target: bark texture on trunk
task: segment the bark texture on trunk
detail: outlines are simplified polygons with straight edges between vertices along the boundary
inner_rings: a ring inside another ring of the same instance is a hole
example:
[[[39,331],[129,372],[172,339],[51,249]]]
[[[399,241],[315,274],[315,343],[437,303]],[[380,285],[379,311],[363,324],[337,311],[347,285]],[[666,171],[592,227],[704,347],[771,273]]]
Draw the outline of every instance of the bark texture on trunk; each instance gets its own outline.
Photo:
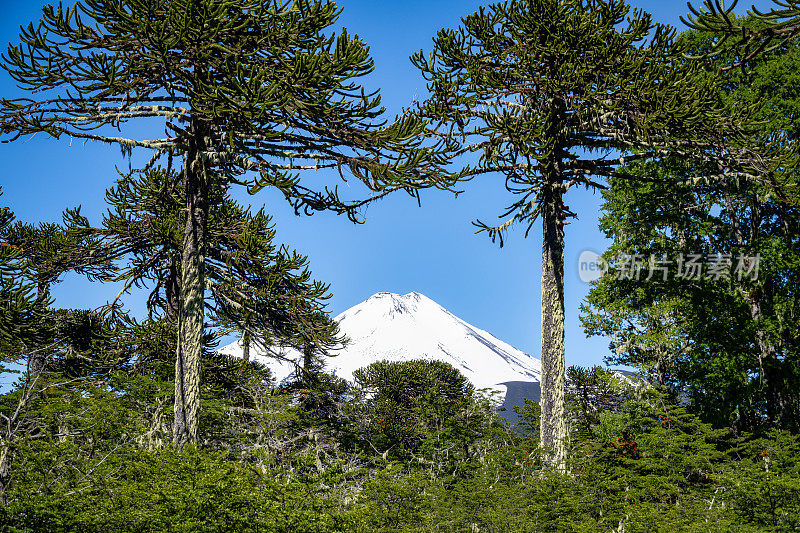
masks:
[[[565,364],[564,325],[565,317],[564,294],[564,218],[563,190],[560,184],[550,182],[542,196],[541,213],[543,229],[542,285],[541,290],[542,349],[541,354],[541,407],[540,444],[547,452],[547,461],[560,470],[565,469],[566,449],[566,426],[564,401],[565,391]]]
[[[207,183],[204,166],[199,155],[200,151],[196,147],[187,154],[184,168],[187,216],[182,249],[182,253],[178,331],[178,344],[176,358],[174,441],[180,448],[186,444],[197,444],[200,401],[200,363],[203,346],[204,322],[204,249],[206,239],[207,205]]]
[[[565,102],[560,98],[553,98],[547,119],[546,138],[550,144],[549,153],[544,159],[542,176],[543,186],[540,195],[540,212],[543,230],[541,304],[541,328],[542,340],[541,363],[541,397],[540,446],[545,450],[545,460],[559,471],[565,471],[567,435],[565,412],[565,355],[564,332],[565,315],[564,294],[564,222],[567,212],[563,197],[566,190],[563,184],[562,161],[568,155],[563,149],[563,134],[565,122]]]
[[[250,337],[250,333],[247,331],[243,331],[241,340],[242,348],[242,358],[245,363],[249,362],[250,358],[250,346],[251,342]]]
[[[166,312],[166,318],[171,322],[177,324],[178,320],[180,303],[179,299],[180,291],[179,287],[180,283],[178,267],[176,258],[170,253],[168,277],[165,283]]]

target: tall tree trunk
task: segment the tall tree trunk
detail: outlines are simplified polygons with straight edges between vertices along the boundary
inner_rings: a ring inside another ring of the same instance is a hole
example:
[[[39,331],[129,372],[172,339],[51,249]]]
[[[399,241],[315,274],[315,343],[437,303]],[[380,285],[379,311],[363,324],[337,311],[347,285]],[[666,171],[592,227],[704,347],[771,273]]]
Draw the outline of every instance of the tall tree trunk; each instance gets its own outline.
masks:
[[[170,252],[167,281],[165,283],[165,288],[166,310],[165,308],[166,317],[169,321],[177,324],[179,314],[180,298],[180,290],[179,288],[180,284],[178,267],[176,257]]]
[[[250,358],[250,345],[251,343],[250,334],[246,329],[242,334],[241,342],[242,346],[242,358],[245,363],[249,362]]]
[[[313,370],[313,361],[315,345],[313,341],[309,340],[306,340],[303,345],[303,360],[302,379],[308,388],[315,388],[317,384],[317,376]]]
[[[548,452],[547,461],[561,470],[565,469],[566,449],[566,426],[564,401],[565,391],[565,362],[564,327],[565,317],[564,294],[564,216],[563,190],[561,184],[556,179],[548,182],[542,196],[541,213],[543,228],[542,284],[541,291],[542,302],[541,309],[542,331],[541,372],[541,407],[540,444]]]
[[[308,373],[311,371],[313,363],[313,355],[314,343],[310,341],[305,341],[303,348],[303,368],[306,373]]]
[[[197,440],[200,400],[200,363],[203,346],[204,324],[204,262],[207,216],[207,176],[200,155],[203,147],[196,144],[187,153],[184,168],[187,216],[182,249],[178,341],[176,364],[175,392],[174,442],[181,448],[184,444],[196,444]],[[195,139],[203,139],[195,128]]]

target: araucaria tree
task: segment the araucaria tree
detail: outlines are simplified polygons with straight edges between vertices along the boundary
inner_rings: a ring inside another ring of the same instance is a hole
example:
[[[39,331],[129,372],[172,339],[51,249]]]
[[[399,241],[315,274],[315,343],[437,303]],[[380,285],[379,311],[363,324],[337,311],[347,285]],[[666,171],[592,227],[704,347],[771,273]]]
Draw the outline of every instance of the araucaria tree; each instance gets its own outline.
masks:
[[[439,31],[430,54],[416,53],[411,59],[425,76],[431,96],[420,108],[437,125],[449,125],[441,135],[461,142],[463,153],[479,152],[479,162],[465,171],[469,174],[503,173],[507,190],[519,196],[503,216],[509,219],[496,227],[477,222],[480,230],[501,241],[507,229],[518,223],[530,228],[539,217],[542,222],[542,422],[540,428],[541,446],[552,451],[550,462],[562,466],[565,457],[564,374],[564,224],[573,214],[565,202],[565,195],[572,187],[604,188],[603,179],[612,175],[624,159],[649,159],[671,151],[721,161],[714,169],[720,174],[737,171],[737,158],[720,158],[721,140],[730,141],[736,126],[724,126],[716,98],[718,80],[684,59],[670,27],[653,23],[649,14],[633,9],[621,0],[515,0],[492,5],[462,19],[459,29]]]
[[[239,183],[253,193],[265,187],[276,187],[299,213],[330,209],[356,218],[358,208],[370,199],[400,188],[412,193],[422,186],[449,186],[441,177],[441,151],[422,147],[419,135],[425,125],[417,116],[405,116],[388,125],[378,120],[382,112],[378,95],[365,92],[357,80],[374,68],[365,43],[345,31],[331,36],[324,31],[336,21],[340,10],[329,0],[86,0],[71,7],[45,6],[41,20],[21,30],[19,45],[10,45],[3,57],[3,66],[22,88],[36,92],[36,99],[0,99],[0,135],[8,140],[41,132],[54,136],[116,144],[127,151],[141,148],[151,152],[146,170],[164,156],[181,158],[186,216],[181,255],[174,439],[179,445],[196,441],[199,403],[199,362],[203,343],[206,229],[211,193]],[[299,177],[305,171],[327,168],[354,176],[375,193],[369,198],[350,201],[341,199],[335,187],[324,185],[320,175],[311,185]],[[122,137],[115,132],[134,119],[164,126],[164,134],[157,138]]]
[[[323,310],[329,295],[327,285],[311,279],[307,258],[293,250],[273,244],[275,233],[270,217],[261,210],[253,214],[227,197],[216,197],[221,191],[211,191],[206,229],[205,275],[207,292],[206,307],[211,313],[208,323],[222,334],[236,329],[242,333],[243,359],[248,362],[248,345],[253,344],[266,351],[275,344],[305,346],[308,342],[321,352],[339,345],[338,326]],[[67,234],[80,238],[91,238],[96,258],[117,261],[114,281],[125,283],[120,296],[132,287],[146,285],[153,288],[146,303],[151,315],[163,315],[172,323],[177,322],[180,290],[179,261],[183,231],[182,223],[185,200],[179,172],[168,172],[158,166],[141,174],[122,176],[105,195],[110,206],[100,227],[92,227],[78,210],[68,210],[64,217],[67,224]]]

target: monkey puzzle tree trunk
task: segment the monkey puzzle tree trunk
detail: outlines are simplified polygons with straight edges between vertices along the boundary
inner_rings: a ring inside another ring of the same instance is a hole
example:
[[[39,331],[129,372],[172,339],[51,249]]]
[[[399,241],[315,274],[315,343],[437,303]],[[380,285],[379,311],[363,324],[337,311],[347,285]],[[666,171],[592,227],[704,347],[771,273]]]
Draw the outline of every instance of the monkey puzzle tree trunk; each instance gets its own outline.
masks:
[[[312,368],[313,360],[313,350],[314,346],[312,342],[308,341],[303,345],[303,368],[307,374]]]
[[[241,345],[242,343],[242,358],[245,363],[249,362],[250,358],[250,347],[251,341],[250,334],[246,329],[242,334]]]
[[[317,382],[313,367],[313,359],[315,347],[313,341],[307,340],[303,346],[303,382],[310,388],[314,386]]]
[[[208,177],[201,157],[202,147],[195,142],[187,153],[184,167],[187,219],[183,238],[178,329],[178,342],[176,358],[174,438],[176,445],[195,444],[197,440],[200,399],[200,363],[203,346],[204,324],[204,249],[206,238]],[[197,128],[194,128],[195,138],[201,137],[197,135]]]
[[[180,303],[179,274],[176,258],[171,252],[169,260],[168,276],[165,288],[166,304],[165,309],[166,317],[169,321],[177,324],[178,320]]]
[[[565,319],[563,266],[564,256],[564,210],[562,185],[557,181],[548,181],[542,194],[541,212],[543,231],[542,281],[541,294],[542,301],[541,312],[542,327],[541,376],[541,402],[540,445],[546,450],[548,462],[561,470],[565,467],[566,449],[566,427],[564,402],[565,388],[565,366],[564,323]]]

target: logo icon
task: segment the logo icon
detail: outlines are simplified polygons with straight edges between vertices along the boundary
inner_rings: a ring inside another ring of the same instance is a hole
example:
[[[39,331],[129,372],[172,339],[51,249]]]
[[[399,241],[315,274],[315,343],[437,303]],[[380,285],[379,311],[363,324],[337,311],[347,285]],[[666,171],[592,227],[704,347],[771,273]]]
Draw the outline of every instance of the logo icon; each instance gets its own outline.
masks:
[[[585,250],[580,254],[578,262],[578,274],[581,281],[588,283],[595,281],[604,275],[608,270],[608,264],[601,258],[600,254],[590,250]]]

